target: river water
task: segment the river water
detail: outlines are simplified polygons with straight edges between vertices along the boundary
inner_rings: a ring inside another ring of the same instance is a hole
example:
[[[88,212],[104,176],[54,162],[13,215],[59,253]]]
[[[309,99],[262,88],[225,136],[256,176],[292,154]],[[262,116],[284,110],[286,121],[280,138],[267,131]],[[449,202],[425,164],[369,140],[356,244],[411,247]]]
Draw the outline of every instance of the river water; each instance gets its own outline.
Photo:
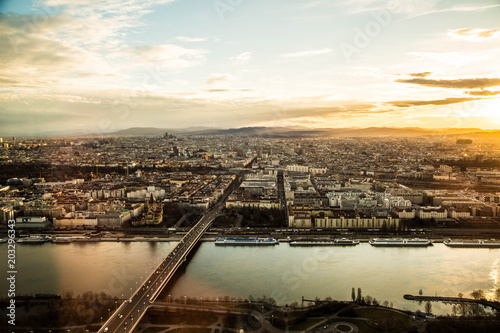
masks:
[[[209,241],[201,244],[183,271],[162,295],[161,298],[182,298],[186,296],[206,299],[227,296],[246,299],[250,294],[255,298],[265,296],[272,297],[282,304],[301,301],[302,295],[307,299],[331,297],[338,300],[350,300],[352,287],[361,288],[363,295],[369,295],[382,302],[386,300],[397,308],[413,310],[423,309],[423,304],[404,300],[403,294],[417,294],[421,288],[424,295],[455,296],[462,292],[467,298],[473,289],[482,289],[491,297],[495,289],[500,287],[500,249],[458,249],[439,244],[426,248],[375,248],[366,243],[350,247],[290,247],[286,242],[276,246],[246,247],[216,246]],[[70,291],[75,295],[88,291],[103,291],[121,297],[128,297],[152,270],[155,265],[175,246],[174,242],[152,243],[142,242],[122,243],[118,242],[86,243],[73,242],[69,244],[18,244],[16,248],[16,294],[55,293]],[[0,244],[1,266],[4,277],[0,283],[2,298],[7,296],[7,244]],[[451,307],[433,302],[433,313],[445,313],[450,311]]]

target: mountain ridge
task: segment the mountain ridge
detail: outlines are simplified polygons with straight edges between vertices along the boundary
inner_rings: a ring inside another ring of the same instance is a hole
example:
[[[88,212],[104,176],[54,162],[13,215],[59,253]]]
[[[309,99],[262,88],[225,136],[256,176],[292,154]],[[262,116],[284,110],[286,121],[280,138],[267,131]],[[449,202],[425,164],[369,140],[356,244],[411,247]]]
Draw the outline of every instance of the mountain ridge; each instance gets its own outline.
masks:
[[[280,127],[246,126],[248,127],[230,128],[226,129],[203,127],[196,127],[177,129],[173,129],[149,127],[135,127],[121,130],[111,133],[104,134],[107,136],[161,136],[167,133],[179,136],[199,136],[222,135],[273,137],[334,137],[338,136],[345,137],[404,137],[427,136],[458,136],[467,135],[471,136],[500,135],[500,130],[485,130],[477,128],[440,128],[434,129],[414,127],[378,127],[356,128],[318,128],[296,127]]]

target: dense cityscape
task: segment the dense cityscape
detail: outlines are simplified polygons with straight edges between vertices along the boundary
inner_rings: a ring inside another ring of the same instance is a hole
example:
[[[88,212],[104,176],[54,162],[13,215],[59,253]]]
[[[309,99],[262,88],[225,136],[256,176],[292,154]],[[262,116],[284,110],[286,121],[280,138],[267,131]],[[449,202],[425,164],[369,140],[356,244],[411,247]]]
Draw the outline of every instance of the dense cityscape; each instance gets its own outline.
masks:
[[[0,258],[0,333],[264,333],[297,332],[366,333],[500,332],[500,3],[496,0],[209,0],[0,0]]]
[[[142,136],[99,136],[56,138],[2,138],[0,153],[1,180],[0,197],[0,222],[6,240],[14,222],[17,244],[51,244],[118,242],[177,242],[195,245],[187,237],[203,226],[196,239],[202,242],[265,241],[270,240],[290,246],[350,246],[366,242],[373,246],[425,246],[442,243],[448,246],[497,248],[499,243],[491,240],[500,236],[500,148],[482,135],[399,137],[280,137],[239,135],[173,134],[166,132],[162,135]],[[294,326],[310,317],[303,310],[329,313],[333,307],[342,314],[349,302],[318,295],[308,303],[283,304],[269,295],[253,302],[262,304],[273,317],[296,309],[296,319],[268,323],[269,315],[255,320],[271,330]],[[472,291],[470,300],[479,299],[485,307],[475,309],[477,303],[464,303],[454,295],[439,295],[442,301],[456,304],[450,312],[455,316],[475,318],[480,315],[485,326],[492,323],[485,319],[498,307],[499,290],[488,291],[479,288]],[[430,301],[423,303],[421,312],[408,311],[408,327],[417,330],[427,329],[428,318],[437,322]],[[163,285],[155,294],[159,302],[172,302],[171,296],[161,289],[189,255],[184,253],[181,260],[175,260],[175,248],[168,257],[175,261],[175,269],[167,262],[162,263],[167,275],[158,279]],[[351,301],[360,306],[380,306],[381,302],[359,292]],[[109,327],[128,329],[126,323],[114,324],[109,312],[109,320],[100,327],[90,323],[77,326],[103,330]],[[58,296],[25,294],[20,297],[36,303],[35,299]],[[233,301],[245,306],[250,300],[235,297]],[[144,306],[142,317],[155,315]],[[393,308],[392,302],[385,301],[383,308]],[[113,303],[116,295],[106,295]],[[205,295],[207,304],[215,300]],[[138,322],[139,329],[149,331]],[[326,316],[324,323],[334,320]]]

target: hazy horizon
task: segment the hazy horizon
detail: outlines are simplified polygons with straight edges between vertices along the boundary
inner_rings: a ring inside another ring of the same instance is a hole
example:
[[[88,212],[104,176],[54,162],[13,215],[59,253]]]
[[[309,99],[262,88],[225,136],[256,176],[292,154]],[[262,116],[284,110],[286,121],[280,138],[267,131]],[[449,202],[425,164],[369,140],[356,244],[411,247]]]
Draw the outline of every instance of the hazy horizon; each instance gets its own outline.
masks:
[[[498,21],[500,4],[492,0],[470,0],[450,1],[424,0],[278,1],[274,2],[213,0],[201,3],[190,0],[121,0],[77,1],[66,0],[12,1],[0,3],[1,58],[0,73],[0,136],[26,136],[47,133],[67,133],[73,135],[112,132],[133,127],[182,128],[194,127],[233,128],[260,126],[268,127],[349,128],[391,127],[500,129],[500,25]]]

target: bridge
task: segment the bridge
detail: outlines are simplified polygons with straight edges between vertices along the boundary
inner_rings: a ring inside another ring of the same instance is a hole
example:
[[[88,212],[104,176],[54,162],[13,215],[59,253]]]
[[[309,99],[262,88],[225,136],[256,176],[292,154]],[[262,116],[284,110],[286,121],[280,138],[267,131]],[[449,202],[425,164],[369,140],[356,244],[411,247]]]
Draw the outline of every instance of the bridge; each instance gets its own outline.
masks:
[[[193,249],[204,233],[210,226],[215,218],[223,210],[225,201],[234,188],[239,185],[240,180],[233,182],[222,197],[218,201],[214,207],[204,214],[192,229],[185,235],[171,252],[159,264],[129,299],[122,303],[97,332],[101,333],[122,332],[132,332],[148,309],[154,302],[163,289],[169,282],[177,270],[183,263],[192,249]]]
[[[405,294],[403,297],[408,300],[419,301],[442,302],[445,304],[452,304],[471,303],[480,304],[484,306],[489,307],[497,311],[500,311],[500,302],[490,301],[483,299],[462,298],[456,297],[434,296],[419,296],[415,295]]]

